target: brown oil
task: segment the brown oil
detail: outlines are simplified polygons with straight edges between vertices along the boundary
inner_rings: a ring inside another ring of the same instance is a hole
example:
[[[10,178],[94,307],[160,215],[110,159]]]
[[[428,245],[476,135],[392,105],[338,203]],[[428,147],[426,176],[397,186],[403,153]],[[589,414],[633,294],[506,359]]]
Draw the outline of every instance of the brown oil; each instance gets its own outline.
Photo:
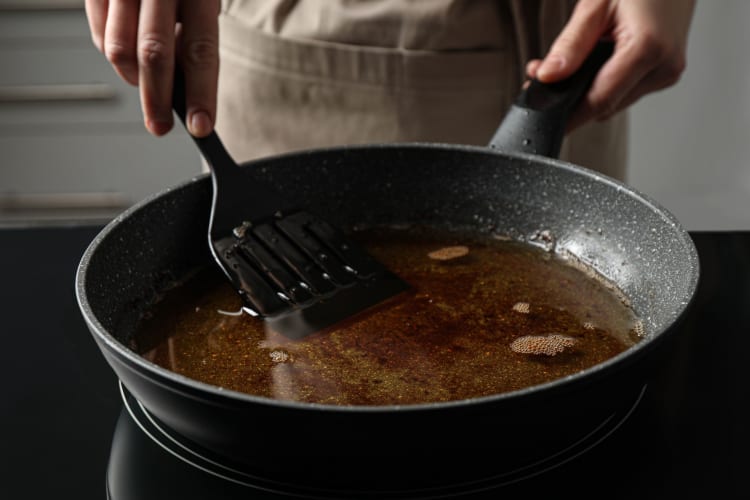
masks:
[[[550,252],[524,243],[431,230],[380,229],[361,232],[359,238],[373,255],[413,286],[415,291],[352,324],[294,341],[265,330],[263,322],[247,315],[233,316],[225,313],[240,310],[240,298],[213,268],[204,270],[171,291],[155,307],[136,336],[136,347],[143,356],[170,370],[216,386],[270,398],[340,405],[375,405],[408,404],[466,399],[511,391],[557,379],[605,361],[638,341],[639,320],[615,290]]]

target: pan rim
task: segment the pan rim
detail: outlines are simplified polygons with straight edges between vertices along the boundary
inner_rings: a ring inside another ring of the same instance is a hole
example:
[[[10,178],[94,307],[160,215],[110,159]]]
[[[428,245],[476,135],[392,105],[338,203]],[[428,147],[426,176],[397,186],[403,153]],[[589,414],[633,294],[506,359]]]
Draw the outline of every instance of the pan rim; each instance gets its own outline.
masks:
[[[217,403],[250,404],[300,411],[318,411],[348,413],[359,413],[426,412],[502,403],[531,397],[553,390],[569,390],[578,383],[585,384],[600,379],[602,372],[613,371],[619,366],[624,366],[642,356],[664,338],[667,331],[674,329],[694,300],[701,273],[697,250],[688,232],[674,215],[653,199],[627,184],[585,167],[560,160],[532,154],[500,150],[479,146],[421,142],[417,143],[365,144],[321,148],[290,152],[252,160],[242,165],[267,166],[291,158],[347,152],[354,150],[416,150],[423,149],[498,155],[508,159],[547,164],[554,168],[560,168],[605,184],[643,204],[672,227],[679,242],[688,252],[690,273],[685,294],[679,297],[680,305],[671,313],[672,321],[621,353],[587,369],[554,380],[512,391],[472,398],[439,402],[399,405],[339,405],[278,400],[223,388],[184,376],[149,361],[121,343],[99,322],[87,298],[86,279],[89,262],[101,243],[125,220],[167,194],[198,182],[204,182],[209,173],[201,174],[152,194],[128,208],[107,224],[88,245],[78,265],[75,281],[76,299],[89,329],[99,343],[103,343],[109,351],[132,368],[137,368],[138,374],[172,391],[195,399],[198,391],[201,400]]]

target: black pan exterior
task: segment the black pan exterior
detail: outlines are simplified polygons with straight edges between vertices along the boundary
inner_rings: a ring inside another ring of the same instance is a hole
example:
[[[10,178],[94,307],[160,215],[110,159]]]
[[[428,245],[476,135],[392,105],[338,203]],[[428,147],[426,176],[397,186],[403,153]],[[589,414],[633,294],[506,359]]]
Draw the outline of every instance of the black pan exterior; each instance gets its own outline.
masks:
[[[124,213],[105,228],[87,250],[77,275],[77,293],[82,312],[99,347],[125,386],[159,420],[192,441],[258,473],[273,476],[282,462],[296,481],[316,487],[367,487],[377,490],[443,486],[522,468],[583,438],[648,383],[649,366],[659,360],[658,349],[673,332],[694,294],[699,274],[697,254],[688,234],[668,212],[623,184],[582,168],[537,156],[504,154],[483,148],[441,145],[380,145],[312,151],[255,161],[245,165],[314,212],[345,228],[362,225],[419,223],[503,234],[577,256],[620,287],[644,321],[647,338],[617,357],[567,378],[512,393],[455,402],[404,406],[348,407],[282,402],[229,391],[191,380],[150,363],[128,347],[138,321],[163,290],[197,266],[211,263],[206,237],[211,194],[209,177],[201,177],[159,194]]]

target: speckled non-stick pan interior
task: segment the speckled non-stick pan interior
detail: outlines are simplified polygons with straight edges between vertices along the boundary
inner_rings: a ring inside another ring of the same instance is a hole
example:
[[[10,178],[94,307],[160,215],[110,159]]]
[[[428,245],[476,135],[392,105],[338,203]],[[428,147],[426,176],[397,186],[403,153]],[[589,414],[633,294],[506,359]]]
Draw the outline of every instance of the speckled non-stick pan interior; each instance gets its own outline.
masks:
[[[519,155],[508,156],[482,148],[406,145],[354,148],[293,154],[273,159],[256,161],[248,167],[311,210],[346,229],[357,225],[414,223],[466,228],[507,235],[577,256],[612,281],[631,299],[633,307],[642,318],[649,338],[659,334],[677,318],[690,300],[698,279],[698,260],[688,234],[671,215],[647,199],[615,181],[562,162]],[[206,235],[211,192],[210,180],[204,177],[167,191],[119,217],[95,242],[97,248],[87,256],[84,293],[94,317],[125,346],[139,317],[160,291],[197,264],[210,262]]]

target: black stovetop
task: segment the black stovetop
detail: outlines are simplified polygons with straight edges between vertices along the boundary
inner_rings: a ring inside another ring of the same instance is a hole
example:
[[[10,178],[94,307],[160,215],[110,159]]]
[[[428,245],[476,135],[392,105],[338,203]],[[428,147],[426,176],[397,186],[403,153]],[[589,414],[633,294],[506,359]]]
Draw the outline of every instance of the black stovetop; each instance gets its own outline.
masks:
[[[692,234],[700,255],[702,272],[698,295],[682,326],[682,331],[632,415],[600,445],[552,470],[486,494],[481,498],[533,498],[555,494],[583,498],[741,498],[750,496],[745,475],[750,447],[750,259],[750,232],[700,232]],[[0,262],[3,346],[0,367],[2,448],[0,470],[0,498],[49,498],[106,499],[106,475],[114,436],[128,436],[126,442],[152,446],[125,411],[117,381],[96,347],[78,311],[74,293],[74,277],[78,261],[99,227],[75,226],[64,227],[0,229]],[[185,484],[217,485],[215,478],[203,482],[201,471],[180,463],[154,445],[149,453],[160,465],[132,464],[122,470],[120,481],[137,482],[167,466],[171,474],[191,476]],[[280,498],[253,488],[216,486],[215,499],[232,492],[247,498]],[[204,498],[207,492],[167,487],[157,495],[163,498]]]

